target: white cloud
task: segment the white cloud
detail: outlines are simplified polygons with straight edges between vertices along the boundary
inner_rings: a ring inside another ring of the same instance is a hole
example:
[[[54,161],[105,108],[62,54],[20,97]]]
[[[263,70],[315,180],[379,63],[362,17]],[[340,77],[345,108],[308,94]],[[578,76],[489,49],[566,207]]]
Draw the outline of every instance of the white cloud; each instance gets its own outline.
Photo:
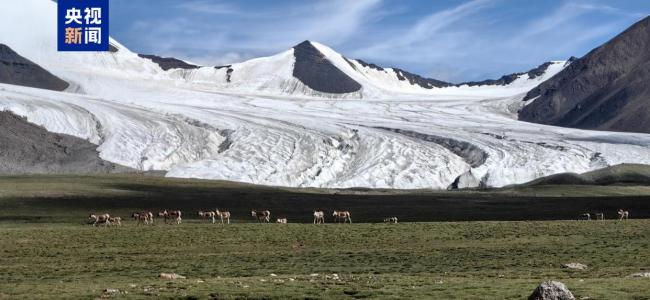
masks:
[[[408,66],[426,65],[427,75],[442,80],[459,81],[484,79],[485,76],[496,78],[507,73],[524,71],[548,60],[565,59],[572,55],[580,56],[585,47],[595,47],[594,41],[603,42],[629,25],[631,19],[637,19],[639,15],[608,6],[575,2],[565,2],[553,9],[544,11],[530,18],[521,18],[510,24],[505,24],[484,15],[495,14],[486,10],[497,7],[498,2],[474,0],[426,16],[417,20],[390,39],[361,47],[352,52],[354,56],[377,62],[388,62],[408,69]],[[607,14],[613,17],[603,19],[596,24],[582,18],[593,14]],[[510,12],[502,12],[506,15]]]
[[[239,11],[237,7],[231,3],[219,2],[204,0],[186,0],[179,4],[175,7],[182,9],[192,12],[196,13],[219,14],[233,14]]]
[[[237,60],[255,55],[271,54],[288,48],[304,40],[315,40],[334,46],[342,44],[361,33],[365,24],[378,16],[384,16],[385,12],[380,11],[382,0],[347,0],[307,1],[290,9],[283,7],[273,7],[265,11],[246,10],[220,1],[192,0],[176,5],[185,12],[178,14],[171,18],[133,22],[128,36],[137,39],[138,44],[153,49],[146,51],[167,55],[177,53],[184,58],[202,62],[207,61],[218,61],[225,64],[227,59]],[[221,14],[219,21],[215,22],[211,14]],[[216,58],[223,55],[223,59]]]

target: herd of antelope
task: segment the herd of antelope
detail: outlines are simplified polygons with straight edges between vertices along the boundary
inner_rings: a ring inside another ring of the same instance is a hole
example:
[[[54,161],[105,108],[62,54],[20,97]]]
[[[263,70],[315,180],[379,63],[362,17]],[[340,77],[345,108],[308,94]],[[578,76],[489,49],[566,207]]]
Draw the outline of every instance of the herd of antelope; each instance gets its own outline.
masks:
[[[213,211],[198,211],[198,217],[202,219],[211,221],[213,224],[220,220],[221,224],[230,224],[230,212],[217,209]],[[88,218],[91,224],[95,226],[121,226],[121,217],[112,217],[106,213],[102,214],[90,214]],[[164,224],[181,224],[182,220],[182,214],[180,210],[165,210],[158,213],[157,216],[164,219]],[[138,225],[154,225],[154,214],[149,211],[143,211],[141,212],[134,212],[131,216]],[[332,216],[335,223],[352,223],[351,213],[348,211],[338,211],[334,210]],[[270,223],[271,219],[271,212],[268,210],[252,210],[251,215],[260,223]],[[322,211],[313,211],[313,224],[321,224],[325,223],[325,213]],[[276,218],[276,223],[284,224],[288,223],[287,217]],[[385,218],[384,223],[397,223],[397,217]]]
[[[230,224],[231,213],[227,211],[222,211],[216,209],[213,211],[198,211],[198,217],[202,219],[211,221],[213,224],[217,222],[217,218],[222,224]],[[88,218],[90,222],[95,226],[120,226],[122,219],[119,217],[111,217],[108,213],[102,214],[90,214]],[[158,213],[157,216],[164,219],[164,224],[181,224],[182,220],[182,214],[180,210],[173,210],[171,211],[165,210]],[[154,214],[149,211],[143,211],[141,212],[134,212],[131,216],[138,225],[154,225]],[[271,212],[268,210],[251,210],[251,216],[260,223],[270,223],[271,219]],[[335,211],[331,214],[335,223],[352,223],[351,213],[348,211]],[[605,220],[604,213],[584,213],[579,215],[578,220],[592,220],[592,215],[595,220]],[[325,213],[319,210],[313,212],[313,224],[321,224],[325,223]],[[618,211],[619,220],[624,220],[629,218],[629,212],[620,208]],[[383,218],[383,223],[398,223],[398,217]],[[286,217],[276,218],[276,223],[285,224],[289,222]]]
[[[592,220],[592,216],[593,216],[595,220],[604,220],[605,218],[604,213],[582,213],[581,215],[580,213],[578,220]],[[617,218],[620,220],[625,220],[629,218],[629,211],[621,209],[619,209],[617,213],[619,217]]]

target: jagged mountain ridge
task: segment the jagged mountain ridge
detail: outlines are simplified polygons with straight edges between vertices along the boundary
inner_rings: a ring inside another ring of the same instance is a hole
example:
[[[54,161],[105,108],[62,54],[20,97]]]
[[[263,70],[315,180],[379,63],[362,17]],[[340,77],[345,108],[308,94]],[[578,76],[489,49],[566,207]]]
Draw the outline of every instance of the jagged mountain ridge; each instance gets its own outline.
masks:
[[[528,71],[505,75],[496,80],[490,79],[481,81],[465,82],[456,84],[422,76],[397,68],[386,68],[358,59],[351,59],[336,53],[327,47],[318,43],[306,40],[291,48],[294,58],[292,75],[301,83],[315,92],[329,95],[359,93],[364,86],[368,85],[367,80],[356,80],[349,74],[351,70],[343,70],[332,63],[332,58],[325,55],[319,48],[324,48],[346,62],[357,75],[374,82],[375,88],[381,88],[382,84],[388,81],[393,85],[397,85],[412,91],[451,87],[502,86],[507,86],[519,78],[534,79],[545,74],[548,68],[556,62],[546,62]],[[177,58],[138,54],[141,57],[149,59],[160,66],[162,70],[179,69],[188,70],[201,68]],[[237,64],[227,66],[228,73],[219,78],[229,78],[237,73]],[[218,70],[222,67],[214,67]],[[226,80],[226,84],[232,82]]]

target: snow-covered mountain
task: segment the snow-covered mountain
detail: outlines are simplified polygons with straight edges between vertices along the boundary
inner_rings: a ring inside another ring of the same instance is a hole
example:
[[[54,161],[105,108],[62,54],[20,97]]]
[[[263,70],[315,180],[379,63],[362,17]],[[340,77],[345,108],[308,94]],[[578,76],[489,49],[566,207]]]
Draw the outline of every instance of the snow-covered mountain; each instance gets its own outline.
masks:
[[[498,80],[454,84],[424,77],[396,68],[383,68],[360,60],[347,58],[328,47],[317,42],[305,41],[288,50],[273,56],[260,58],[232,65],[211,67],[200,67],[172,58],[154,58],[150,61],[157,63],[163,70],[167,69],[172,77],[190,82],[207,84],[229,91],[279,95],[310,96],[321,98],[346,99],[376,99],[411,94],[415,95],[432,94],[432,90],[437,89],[439,94],[468,95],[484,94],[489,91],[492,96],[508,96],[526,91],[554,75],[564,67],[566,62],[562,61],[548,62],[529,72],[510,74]]]
[[[563,69],[567,62],[550,62],[530,72],[512,74],[505,79],[457,85],[420,77],[402,70],[382,67],[346,57],[319,43],[306,41],[276,55],[225,66],[198,66],[180,60],[138,55],[111,38],[112,51],[103,53],[62,53],[55,51],[55,4],[47,0],[23,0],[20,5],[0,3],[0,42],[70,85],[61,92],[0,83],[0,109],[9,110],[52,132],[69,134],[97,144],[101,159],[140,170],[167,170],[167,176],[221,179],[282,186],[427,188],[509,185],[560,172],[582,172],[625,162],[650,163],[650,135],[585,131],[526,123],[515,120],[524,94]]]

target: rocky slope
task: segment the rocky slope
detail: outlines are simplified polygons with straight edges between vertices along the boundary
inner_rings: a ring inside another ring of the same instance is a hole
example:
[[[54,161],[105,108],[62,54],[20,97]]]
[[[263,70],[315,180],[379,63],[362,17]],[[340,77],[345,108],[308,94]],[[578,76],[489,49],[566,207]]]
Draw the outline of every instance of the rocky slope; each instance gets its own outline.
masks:
[[[0,111],[0,174],[89,174],[123,172],[133,171],[132,169],[124,167],[102,160],[96,150],[97,146],[85,140],[72,136],[52,133],[39,126],[29,123],[25,119],[6,111]]]
[[[18,54],[6,45],[0,43],[0,83],[4,83],[53,90],[62,91],[68,87],[68,83],[55,76],[38,65]]]
[[[533,102],[523,108],[519,113],[520,120],[544,124],[576,128],[619,131],[650,133],[650,70],[650,17],[646,17],[607,43],[593,50],[585,56],[575,61],[555,76],[529,92],[524,100]]]

